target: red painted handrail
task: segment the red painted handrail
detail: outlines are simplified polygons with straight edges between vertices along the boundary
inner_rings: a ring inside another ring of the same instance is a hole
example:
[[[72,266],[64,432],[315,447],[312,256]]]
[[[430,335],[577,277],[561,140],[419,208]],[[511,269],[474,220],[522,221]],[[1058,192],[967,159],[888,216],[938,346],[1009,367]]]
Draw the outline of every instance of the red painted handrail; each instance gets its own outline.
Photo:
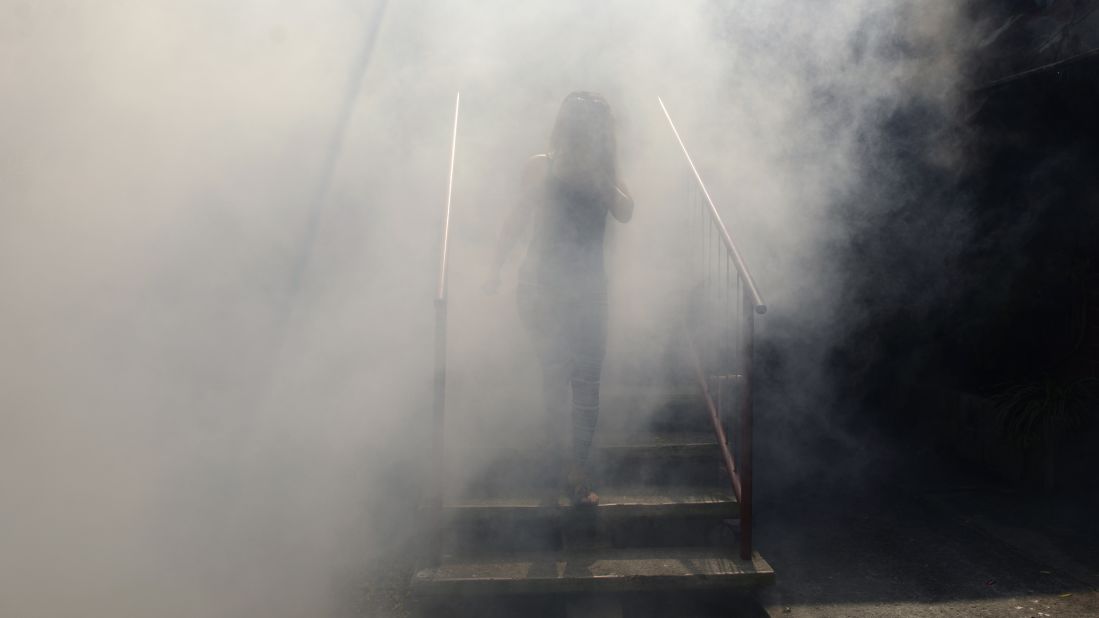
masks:
[[[742,486],[728,443],[725,432],[720,420],[720,415],[712,397],[695,342],[688,326],[684,324],[696,376],[700,383],[712,426],[717,438],[724,464],[729,472],[735,496],[738,502],[743,502],[743,493]]]
[[[716,404],[710,390],[706,372],[702,365],[701,355],[689,326],[685,325],[694,369],[702,391],[709,417],[721,451],[722,461],[728,473],[733,490],[739,505],[740,527],[740,557],[747,560],[752,558],[753,491],[752,437],[753,429],[752,358],[754,350],[754,314],[764,314],[767,308],[747,266],[728,230],[663,101],[657,98],[708,209],[709,221],[721,239],[726,261],[731,260],[737,271],[738,290],[745,308],[743,322],[737,326],[742,327],[741,376],[740,425],[737,446],[740,464],[738,468],[721,421],[720,405]],[[731,285],[726,277],[725,285]]]

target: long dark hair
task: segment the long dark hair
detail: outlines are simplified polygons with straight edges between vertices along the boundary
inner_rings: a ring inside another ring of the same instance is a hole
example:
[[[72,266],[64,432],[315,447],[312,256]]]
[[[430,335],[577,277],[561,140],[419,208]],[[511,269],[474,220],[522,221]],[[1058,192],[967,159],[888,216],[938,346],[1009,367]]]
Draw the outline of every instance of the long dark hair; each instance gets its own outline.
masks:
[[[550,156],[555,177],[574,189],[595,194],[607,198],[612,198],[616,179],[616,143],[613,114],[606,100],[597,93],[577,91],[569,94],[562,103],[550,138]]]

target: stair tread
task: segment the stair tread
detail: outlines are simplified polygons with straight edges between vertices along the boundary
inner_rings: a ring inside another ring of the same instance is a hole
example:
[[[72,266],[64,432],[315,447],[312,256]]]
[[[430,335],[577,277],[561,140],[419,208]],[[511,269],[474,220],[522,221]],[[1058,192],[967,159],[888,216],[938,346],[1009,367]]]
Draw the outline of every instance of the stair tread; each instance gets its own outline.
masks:
[[[668,431],[646,430],[647,431],[613,432],[596,432],[593,445],[599,447],[609,447],[636,446],[640,447],[657,446],[708,445],[716,445],[716,439],[712,431]]]
[[[600,498],[598,509],[608,509],[625,506],[644,505],[701,504],[716,504],[735,503],[735,497],[728,491],[712,485],[706,486],[652,486],[634,485],[628,486],[597,488]],[[563,494],[558,495],[556,501],[534,491],[509,493],[505,495],[475,496],[460,496],[448,501],[447,508],[544,508],[549,507],[572,508],[568,497]]]
[[[756,552],[750,560],[741,560],[733,547],[673,547],[669,548],[616,548],[530,552],[504,552],[462,556],[443,556],[440,565],[419,570],[413,575],[412,588],[421,594],[471,592],[496,593],[547,593],[588,591],[674,589],[765,585],[773,582],[774,572],[768,563]]]
[[[626,453],[633,451],[652,451],[652,455],[673,454],[677,451],[686,453],[696,451],[704,453],[713,450],[717,445],[717,441],[712,431],[634,431],[632,432],[613,432],[597,433],[593,443],[597,455],[611,452]]]
[[[715,486],[611,486],[599,488],[600,502],[596,507],[575,507],[564,493],[555,497],[531,491],[517,491],[513,493],[480,496],[476,495],[457,496],[446,502],[445,510],[451,522],[495,518],[549,519],[562,516],[591,514],[603,519],[612,518],[616,519],[646,517],[701,518],[733,518],[739,515],[739,507],[731,492]]]
[[[598,455],[600,451],[633,449],[658,451],[662,449],[709,448],[716,446],[716,439],[712,431],[677,431],[636,430],[632,431],[597,431],[593,440],[594,455]],[[538,451],[530,446],[518,445],[498,445],[487,447],[483,445],[459,445],[452,446],[456,455],[468,458],[481,459],[491,459],[503,457],[535,458],[539,456]]]

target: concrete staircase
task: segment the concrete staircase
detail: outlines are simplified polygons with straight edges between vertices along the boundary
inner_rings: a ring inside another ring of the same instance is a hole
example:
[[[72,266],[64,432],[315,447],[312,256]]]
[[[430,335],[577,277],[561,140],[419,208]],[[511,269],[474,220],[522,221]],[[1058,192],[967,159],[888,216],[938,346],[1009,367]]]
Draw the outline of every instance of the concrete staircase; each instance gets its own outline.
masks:
[[[536,454],[503,448],[479,449],[453,455],[453,466],[477,466],[479,477],[446,497],[443,510],[443,533],[437,561],[415,571],[411,583],[414,594],[436,599],[485,595],[524,595],[749,589],[773,583],[774,571],[757,552],[747,561],[738,557],[735,522],[739,509],[722,466],[713,431],[706,431],[706,413],[700,398],[689,396],[667,397],[657,413],[640,420],[627,409],[637,402],[605,405],[592,456],[593,477],[601,500],[597,507],[574,507],[557,487],[545,481],[547,462]]]

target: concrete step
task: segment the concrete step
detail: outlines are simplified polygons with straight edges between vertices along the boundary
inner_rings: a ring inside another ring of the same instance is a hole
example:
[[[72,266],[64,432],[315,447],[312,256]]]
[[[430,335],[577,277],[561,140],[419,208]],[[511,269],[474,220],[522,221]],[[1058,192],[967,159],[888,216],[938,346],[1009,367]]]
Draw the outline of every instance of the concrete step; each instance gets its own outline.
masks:
[[[704,430],[708,421],[701,392],[695,385],[671,391],[656,389],[641,389],[629,390],[607,389],[601,396],[600,426],[616,433],[633,428],[656,428],[664,430]]]
[[[774,571],[757,553],[748,561],[738,558],[733,547],[675,547],[670,548],[647,548],[579,550],[565,550],[553,552],[506,552],[475,555],[445,555],[437,566],[420,569],[412,577],[411,587],[414,594],[423,595],[511,594],[546,594],[592,592],[610,592],[752,588],[773,584]]]
[[[619,385],[608,385],[601,394],[601,405],[600,426],[613,432],[636,427],[666,430],[708,431],[711,426],[700,386],[693,380],[684,384],[651,388]],[[730,376],[725,382],[726,388],[722,391],[725,398],[735,400],[741,385],[739,376]],[[717,382],[710,384],[713,395],[718,396]]]
[[[487,496],[470,495],[460,496],[448,501],[444,508],[447,521],[457,524],[467,524],[479,522],[499,523],[510,522],[515,524],[563,521],[578,518],[605,521],[639,518],[658,518],[675,519],[698,518],[731,519],[739,515],[738,505],[730,490],[725,490],[715,485],[702,486],[609,486],[597,489],[601,502],[595,507],[574,507],[567,496],[556,492],[550,494],[531,491]]]
[[[625,428],[604,428],[600,425],[593,438],[592,457],[607,460],[618,458],[677,458],[716,455],[716,439],[711,429],[679,430],[655,430],[643,427]],[[534,446],[535,437],[531,436],[521,444],[507,445],[464,445],[458,442],[449,445],[456,463],[476,465],[494,461],[520,462],[534,460],[541,456]]]
[[[596,432],[593,457],[608,461],[617,459],[636,458],[688,458],[712,456],[718,455],[716,438],[712,431],[648,431]]]
[[[719,479],[720,452],[713,431],[650,431],[616,432],[607,431],[597,432],[591,463],[592,476],[603,483],[639,483],[657,485],[710,483]]]
[[[614,432],[599,430],[596,434],[590,461],[592,476],[601,484],[647,483],[652,484],[685,483],[716,479],[720,454],[712,432],[698,431],[691,432],[627,431]],[[450,457],[450,482],[458,486],[496,493],[509,489],[555,484],[559,463],[555,463],[548,453],[531,448],[502,446],[466,448],[456,444]]]

